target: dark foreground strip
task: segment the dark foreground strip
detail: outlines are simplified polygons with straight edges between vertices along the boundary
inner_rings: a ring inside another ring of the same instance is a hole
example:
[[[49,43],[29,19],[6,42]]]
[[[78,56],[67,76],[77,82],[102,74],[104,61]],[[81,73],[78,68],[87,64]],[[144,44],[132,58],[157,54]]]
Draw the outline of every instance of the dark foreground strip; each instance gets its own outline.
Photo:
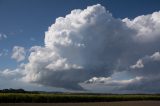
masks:
[[[125,101],[121,102],[102,102],[86,103],[4,103],[0,104],[0,106],[160,106],[160,101]]]
[[[150,101],[148,100],[156,101],[160,101],[160,95],[81,95],[63,94],[26,94],[20,93],[22,94],[8,93],[0,93],[0,103],[71,103],[88,102],[105,102],[122,101]]]

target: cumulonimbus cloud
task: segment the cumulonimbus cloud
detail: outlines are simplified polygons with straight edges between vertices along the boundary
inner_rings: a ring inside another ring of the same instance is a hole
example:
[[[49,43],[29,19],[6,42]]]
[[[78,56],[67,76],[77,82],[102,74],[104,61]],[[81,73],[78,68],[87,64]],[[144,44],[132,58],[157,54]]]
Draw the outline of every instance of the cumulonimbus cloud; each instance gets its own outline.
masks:
[[[147,15],[139,16],[132,20],[127,18],[122,20],[114,18],[111,13],[98,3],[97,5],[89,6],[85,10],[75,9],[69,14],[64,17],[60,17],[56,19],[55,23],[51,25],[46,33],[45,32],[44,46],[35,46],[31,48],[31,53],[28,59],[30,61],[25,64],[25,68],[24,68],[26,75],[22,78],[26,81],[43,85],[48,86],[58,87],[75,90],[80,90],[85,89],[81,84],[96,78],[97,82],[102,78],[105,80],[100,83],[108,84],[108,87],[115,84],[114,88],[117,85],[123,84],[124,86],[120,88],[122,90],[129,89],[128,85],[136,85],[137,83],[137,88],[145,85],[139,83],[143,81],[148,83],[152,83],[150,81],[156,80],[160,81],[160,79],[153,79],[154,74],[148,71],[155,71],[153,70],[147,70],[148,73],[144,72],[143,60],[138,60],[143,57],[150,54],[155,52],[159,50],[160,32],[159,33],[160,23],[160,12],[155,12],[152,14]],[[118,72],[123,73],[124,71],[133,76],[129,79],[118,81],[110,76],[112,76]],[[150,68],[156,66],[157,70],[160,66],[154,65],[159,63],[150,64]],[[158,54],[156,54],[151,57],[155,59],[159,58]],[[143,71],[137,71],[136,67],[137,68],[143,70]],[[160,75],[158,71],[154,72]],[[144,77],[147,74],[148,78]],[[153,88],[148,88],[149,91]]]
[[[55,23],[48,30],[45,35],[45,47],[34,47],[34,50],[29,57],[29,63],[27,64],[25,69],[28,71],[26,78],[28,81],[42,84],[50,86],[61,87],[69,89],[82,89],[79,84],[90,78],[94,76],[101,76],[103,75],[108,76],[112,74],[114,68],[114,64],[111,63],[117,63],[119,57],[121,56],[123,52],[127,47],[129,42],[131,42],[131,38],[130,30],[121,20],[114,19],[110,13],[106,11],[104,7],[99,4],[98,5],[90,6],[83,10],[74,10],[69,14],[64,17],[57,18]]]

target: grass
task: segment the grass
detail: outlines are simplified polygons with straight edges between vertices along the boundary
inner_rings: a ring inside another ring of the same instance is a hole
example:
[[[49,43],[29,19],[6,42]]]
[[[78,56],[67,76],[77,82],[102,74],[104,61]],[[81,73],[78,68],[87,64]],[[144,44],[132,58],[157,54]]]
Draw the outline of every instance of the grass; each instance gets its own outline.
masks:
[[[100,95],[82,94],[49,94],[45,93],[39,94],[19,93],[0,93],[0,103],[70,103],[87,102],[105,102],[122,101],[137,101],[148,100],[159,101],[160,99],[160,95]]]

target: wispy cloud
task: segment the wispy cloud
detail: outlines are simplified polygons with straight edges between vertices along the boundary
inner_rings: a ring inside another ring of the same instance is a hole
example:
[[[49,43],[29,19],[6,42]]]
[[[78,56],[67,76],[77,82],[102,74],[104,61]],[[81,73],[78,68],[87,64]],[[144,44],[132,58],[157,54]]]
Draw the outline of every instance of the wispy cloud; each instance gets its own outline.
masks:
[[[0,33],[0,40],[8,38],[7,37],[7,35],[2,33]]]

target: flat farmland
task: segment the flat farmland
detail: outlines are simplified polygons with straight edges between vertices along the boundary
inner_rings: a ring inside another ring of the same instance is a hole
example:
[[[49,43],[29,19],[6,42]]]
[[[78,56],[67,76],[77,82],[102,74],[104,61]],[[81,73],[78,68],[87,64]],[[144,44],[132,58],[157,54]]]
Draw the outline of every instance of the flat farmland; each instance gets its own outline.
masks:
[[[123,101],[119,102],[102,102],[86,103],[4,103],[0,104],[0,106],[160,106],[160,101]]]
[[[77,94],[69,93],[71,94],[61,93],[60,94],[46,93],[32,94],[28,93],[0,93],[0,106],[41,106],[160,106],[160,95],[158,94],[117,94],[85,94],[79,93],[81,94]]]

